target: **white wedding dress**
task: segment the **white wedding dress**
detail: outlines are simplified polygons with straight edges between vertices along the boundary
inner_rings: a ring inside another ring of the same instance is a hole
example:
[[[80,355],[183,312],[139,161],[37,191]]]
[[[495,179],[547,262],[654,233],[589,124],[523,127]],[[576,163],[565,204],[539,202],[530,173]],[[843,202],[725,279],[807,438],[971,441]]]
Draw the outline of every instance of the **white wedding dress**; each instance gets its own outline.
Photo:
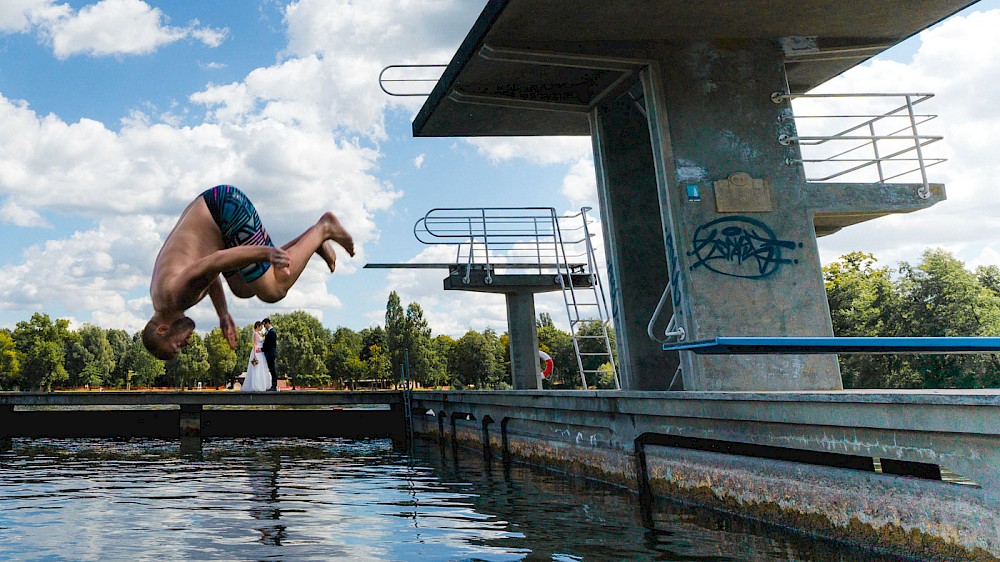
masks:
[[[245,379],[241,387],[241,391],[246,392],[258,392],[267,391],[271,386],[271,377],[266,360],[265,356],[261,350],[262,336],[257,332],[253,332],[253,345],[247,367]],[[257,365],[253,364],[253,358],[257,358]]]

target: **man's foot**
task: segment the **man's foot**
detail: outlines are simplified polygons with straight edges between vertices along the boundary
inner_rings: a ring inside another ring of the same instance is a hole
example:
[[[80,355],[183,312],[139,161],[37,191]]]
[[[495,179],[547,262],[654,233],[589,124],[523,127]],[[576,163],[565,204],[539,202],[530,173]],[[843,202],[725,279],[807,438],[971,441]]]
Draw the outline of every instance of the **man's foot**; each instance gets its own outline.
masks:
[[[273,387],[266,389],[267,392],[277,392],[278,390],[277,388]]]
[[[330,212],[326,212],[321,218],[319,223],[325,230],[327,240],[331,240],[342,246],[352,258],[355,254],[353,238],[344,228],[335,215]]]
[[[336,255],[332,243],[328,240],[323,242],[316,252],[327,264],[331,273],[335,271],[336,265]]]

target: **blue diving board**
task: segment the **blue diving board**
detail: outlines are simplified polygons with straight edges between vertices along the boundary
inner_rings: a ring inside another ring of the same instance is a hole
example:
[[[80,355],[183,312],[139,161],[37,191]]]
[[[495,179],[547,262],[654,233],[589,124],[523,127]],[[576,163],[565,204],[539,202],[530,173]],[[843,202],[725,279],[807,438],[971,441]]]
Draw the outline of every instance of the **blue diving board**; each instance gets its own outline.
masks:
[[[713,339],[665,343],[662,348],[667,351],[689,351],[701,355],[758,354],[911,354],[1000,353],[1000,337],[718,337]]]

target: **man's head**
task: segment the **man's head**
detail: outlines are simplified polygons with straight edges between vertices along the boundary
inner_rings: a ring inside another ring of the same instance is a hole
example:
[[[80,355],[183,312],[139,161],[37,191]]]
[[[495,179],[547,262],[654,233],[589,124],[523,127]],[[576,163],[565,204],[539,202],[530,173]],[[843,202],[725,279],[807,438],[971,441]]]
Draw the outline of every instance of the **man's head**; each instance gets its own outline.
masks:
[[[262,321],[264,327],[268,329],[272,328],[271,327],[271,322],[269,318],[264,318]]]
[[[154,356],[162,360],[168,360],[174,358],[182,348],[188,345],[188,340],[195,328],[195,322],[186,316],[182,316],[171,322],[167,322],[155,315],[146,325],[142,333],[142,341],[147,350]]]

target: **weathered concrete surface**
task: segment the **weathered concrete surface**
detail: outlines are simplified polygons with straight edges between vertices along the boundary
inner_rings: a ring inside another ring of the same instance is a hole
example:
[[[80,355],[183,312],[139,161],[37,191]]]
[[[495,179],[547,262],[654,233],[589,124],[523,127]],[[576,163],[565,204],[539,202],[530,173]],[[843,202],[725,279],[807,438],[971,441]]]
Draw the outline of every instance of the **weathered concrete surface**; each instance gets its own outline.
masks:
[[[444,435],[480,449],[487,442],[491,453],[686,501],[690,501],[864,545],[927,558],[1000,560],[1000,391],[960,392],[832,392],[828,393],[656,392],[422,392],[413,394],[414,426],[418,434]],[[961,484],[874,471],[875,457],[885,466],[900,460],[904,473],[916,474],[929,465],[953,471],[975,484]]]
[[[404,439],[402,398],[399,392],[325,392],[321,391],[266,393],[218,392],[192,392],[102,392],[20,393],[0,392],[0,448],[14,437],[113,437],[188,438],[252,436],[290,436],[385,437]]]

